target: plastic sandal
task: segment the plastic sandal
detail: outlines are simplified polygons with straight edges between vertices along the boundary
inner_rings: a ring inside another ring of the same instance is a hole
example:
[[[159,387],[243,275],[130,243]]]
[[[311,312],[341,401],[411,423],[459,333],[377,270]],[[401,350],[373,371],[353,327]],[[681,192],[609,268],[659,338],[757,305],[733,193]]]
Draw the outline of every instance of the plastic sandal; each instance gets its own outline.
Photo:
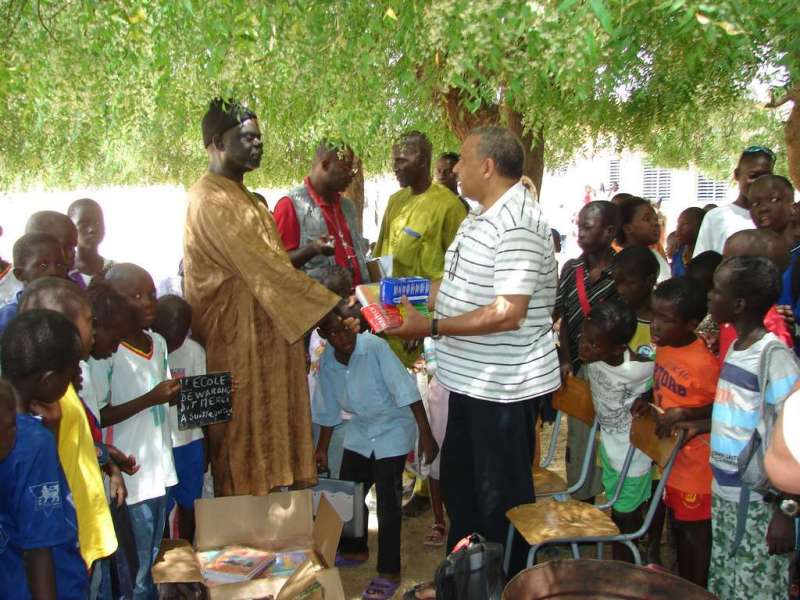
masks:
[[[369,583],[362,596],[362,600],[388,600],[393,597],[399,586],[399,583],[382,577],[374,577]]]
[[[403,600],[419,600],[423,598],[435,600],[436,596],[436,592],[434,582],[430,582],[420,583],[405,592],[403,596]]]
[[[338,553],[337,553],[335,557],[335,567],[340,568],[355,567],[361,565],[367,561],[367,559],[362,560],[358,560],[346,557]]]
[[[425,546],[436,547],[444,546],[446,539],[446,526],[442,523],[433,523],[428,533],[425,537],[423,543]]]

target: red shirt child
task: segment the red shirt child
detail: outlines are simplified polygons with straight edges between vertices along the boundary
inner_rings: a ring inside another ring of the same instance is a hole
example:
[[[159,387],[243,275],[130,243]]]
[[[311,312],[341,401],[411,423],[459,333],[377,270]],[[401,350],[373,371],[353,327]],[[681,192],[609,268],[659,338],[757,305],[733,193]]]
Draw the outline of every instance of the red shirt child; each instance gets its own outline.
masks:
[[[774,304],[766,314],[764,318],[764,327],[770,332],[774,334],[790,348],[794,348],[794,338],[784,318],[777,310]],[[737,339],[737,333],[735,328],[732,324],[726,323],[722,323],[719,329],[719,353],[718,360],[720,367],[723,363],[730,345]]]

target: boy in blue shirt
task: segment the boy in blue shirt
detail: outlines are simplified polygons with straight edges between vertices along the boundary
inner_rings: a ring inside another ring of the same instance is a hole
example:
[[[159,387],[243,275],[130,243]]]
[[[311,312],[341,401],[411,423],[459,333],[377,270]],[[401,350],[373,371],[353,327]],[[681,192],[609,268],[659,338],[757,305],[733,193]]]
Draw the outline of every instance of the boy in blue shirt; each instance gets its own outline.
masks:
[[[78,331],[66,317],[52,310],[34,309],[20,315],[10,322],[2,339],[1,364],[3,375],[10,384],[0,384],[0,576],[4,598],[23,599],[86,599],[88,592],[88,574],[78,547],[77,521],[70,490],[60,464],[53,431],[57,433],[60,416],[59,400],[79,371],[78,362],[81,355],[81,343]]]
[[[55,237],[46,233],[28,233],[19,238],[13,246],[13,259],[14,263],[13,276],[22,284],[23,289],[36,279],[49,276],[66,277],[66,265],[59,242]],[[16,316],[22,291],[18,291],[14,299],[0,308],[0,335],[4,331],[9,322]]]
[[[328,463],[327,453],[333,427],[340,423],[342,409],[352,414],[345,435],[340,479],[364,483],[365,491],[375,484],[377,494],[378,544],[377,577],[368,583],[364,598],[390,598],[399,585],[401,569],[400,560],[402,477],[407,454],[413,447],[417,426],[419,430],[420,451],[428,465],[434,459],[438,451],[415,381],[392,351],[386,341],[369,333],[356,334],[333,312],[320,323],[318,332],[328,343],[320,361],[319,378],[312,405],[313,422],[322,426],[315,456],[318,467],[324,469]],[[353,559],[366,560],[368,553],[366,532],[361,538],[343,540],[339,549]]]

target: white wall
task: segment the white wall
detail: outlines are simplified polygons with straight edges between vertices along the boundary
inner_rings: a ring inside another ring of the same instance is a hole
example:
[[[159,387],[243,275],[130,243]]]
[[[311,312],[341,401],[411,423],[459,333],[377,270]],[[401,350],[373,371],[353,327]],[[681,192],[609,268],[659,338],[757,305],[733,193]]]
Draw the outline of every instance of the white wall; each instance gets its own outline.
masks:
[[[182,250],[183,227],[186,205],[184,189],[174,186],[150,186],[146,187],[110,187],[52,191],[36,190],[23,193],[0,193],[0,225],[4,230],[0,242],[0,256],[10,260],[13,243],[24,231],[25,222],[32,212],[47,209],[64,212],[73,199],[90,196],[102,205],[106,218],[107,234],[100,253],[115,260],[135,262],[149,270],[156,281],[175,273]],[[643,183],[643,156],[627,152],[618,157],[609,152],[599,152],[591,156],[579,156],[567,167],[556,172],[546,172],[540,202],[552,226],[568,237],[561,260],[580,253],[574,241],[574,219],[583,204],[584,189],[587,184],[598,190],[602,182],[608,188],[610,158],[620,158],[620,190],[641,195]],[[398,189],[393,174],[387,174],[367,179],[365,186],[364,235],[373,242],[377,239],[381,219],[389,196]],[[672,199],[661,206],[668,219],[668,231],[673,230],[679,212],[688,206],[695,204],[697,172],[691,169],[672,171]],[[281,196],[284,189],[260,189],[272,207]],[[731,187],[731,200],[736,195]]]

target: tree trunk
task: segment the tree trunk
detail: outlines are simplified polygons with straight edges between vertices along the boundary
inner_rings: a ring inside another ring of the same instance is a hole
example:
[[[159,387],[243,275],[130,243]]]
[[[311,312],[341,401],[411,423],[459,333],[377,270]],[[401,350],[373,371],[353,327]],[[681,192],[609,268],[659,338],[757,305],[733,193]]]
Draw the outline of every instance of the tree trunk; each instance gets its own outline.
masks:
[[[791,111],[788,119],[784,125],[784,129],[789,177],[793,183],[796,189],[800,189],[800,93],[798,93],[798,98],[794,100],[794,105]]]
[[[794,102],[788,119],[784,124],[784,140],[785,138],[789,178],[796,189],[800,189],[800,85],[794,85],[781,98],[775,98],[774,93],[770,102],[765,105],[768,108],[776,109],[788,102]]]
[[[538,193],[541,193],[542,182],[544,169],[544,138],[541,126],[533,133],[523,131],[521,115],[505,103],[502,112],[498,106],[482,106],[474,113],[467,110],[462,101],[460,91],[451,88],[442,98],[442,104],[450,129],[462,142],[473,128],[482,126],[503,125],[502,121],[505,120],[505,125],[521,139],[525,152],[525,161],[524,174],[528,176],[534,184]]]
[[[355,162],[356,173],[350,185],[342,195],[352,200],[355,205],[356,211],[357,225],[358,233],[363,235],[363,214],[365,202],[364,187],[364,174],[361,160],[356,157]]]
[[[538,127],[534,132],[529,131],[525,132],[522,124],[521,117],[518,112],[506,106],[505,114],[506,112],[507,127],[519,137],[523,144],[525,151],[525,163],[523,171],[526,176],[533,182],[536,188],[537,194],[541,194],[542,184],[544,169],[544,138],[542,128]]]

